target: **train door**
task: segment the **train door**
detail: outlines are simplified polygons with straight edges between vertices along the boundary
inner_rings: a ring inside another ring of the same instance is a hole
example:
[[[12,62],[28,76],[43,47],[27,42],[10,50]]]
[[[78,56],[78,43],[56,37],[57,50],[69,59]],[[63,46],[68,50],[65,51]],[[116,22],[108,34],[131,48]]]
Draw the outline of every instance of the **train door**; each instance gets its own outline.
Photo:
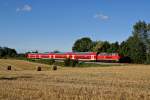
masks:
[[[49,56],[50,60],[52,57],[50,54]]]
[[[39,53],[38,55],[38,59],[41,59],[41,55]]]
[[[67,55],[67,58],[69,58],[69,55]]]
[[[75,55],[72,55],[72,59],[75,59]]]
[[[53,59],[55,59],[55,55],[53,55]]]
[[[94,55],[91,55],[91,60],[95,60],[94,57]]]

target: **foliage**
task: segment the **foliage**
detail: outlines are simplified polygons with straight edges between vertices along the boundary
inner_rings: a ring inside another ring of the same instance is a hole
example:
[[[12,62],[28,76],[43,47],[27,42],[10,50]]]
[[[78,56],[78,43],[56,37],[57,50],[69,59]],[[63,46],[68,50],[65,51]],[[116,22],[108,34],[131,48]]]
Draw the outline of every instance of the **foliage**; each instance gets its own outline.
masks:
[[[71,59],[70,58],[66,58],[65,60],[64,58],[64,66],[70,66],[71,62]]]
[[[72,66],[70,67],[74,67],[78,64],[78,60],[73,60],[69,58],[66,58],[64,61],[64,66],[68,67]]]
[[[133,27],[134,29],[133,33],[133,36],[137,36],[143,44],[145,49],[145,52],[142,53],[144,53],[146,57],[145,61],[147,62],[145,63],[150,63],[149,54],[150,56],[150,24],[147,24],[147,23],[143,21],[141,21],[137,22]]]
[[[146,56],[146,59],[145,64],[150,64],[150,56],[149,52]]]
[[[112,53],[118,52],[119,50],[119,43],[117,42],[110,44],[110,48],[107,50],[107,52]]]
[[[131,63],[131,58],[129,56],[125,56],[123,57],[118,61],[121,63]]]
[[[0,58],[9,57],[13,57],[17,56],[17,53],[15,49],[13,49],[6,47],[0,47]]]
[[[129,47],[126,41],[124,41],[120,44],[119,49],[119,54],[126,57],[129,56],[129,52],[127,51],[129,51]]]
[[[55,60],[54,59],[50,59],[49,64],[50,62],[50,66],[51,65],[55,63]]]
[[[90,38],[86,37],[76,40],[72,48],[72,51],[77,52],[87,52],[91,51],[93,44],[92,40]]]
[[[119,51],[119,43],[118,42],[112,43],[107,42],[109,41],[98,41],[96,42],[95,43],[95,44],[92,49],[93,52],[101,52],[114,53]]]
[[[99,52],[108,52],[108,50],[110,47],[110,43],[108,41],[104,41],[102,47]]]
[[[101,52],[101,50],[103,46],[103,41],[95,41],[97,42],[93,42],[93,46],[92,51],[95,52]]]
[[[80,62],[77,60],[72,60],[72,65],[71,63],[72,67],[74,67]]]
[[[60,53],[60,51],[56,50],[54,50],[53,53]]]
[[[145,59],[146,59],[145,56],[145,52],[146,50],[143,43],[141,42],[137,36],[132,36],[134,37],[131,37],[126,41],[129,49],[128,52],[128,56],[132,59],[130,60],[134,63],[144,63]]]
[[[24,58],[26,59],[20,59],[22,60],[26,60],[32,62],[41,63],[45,64],[52,65],[56,62],[55,61],[54,59],[28,59]]]

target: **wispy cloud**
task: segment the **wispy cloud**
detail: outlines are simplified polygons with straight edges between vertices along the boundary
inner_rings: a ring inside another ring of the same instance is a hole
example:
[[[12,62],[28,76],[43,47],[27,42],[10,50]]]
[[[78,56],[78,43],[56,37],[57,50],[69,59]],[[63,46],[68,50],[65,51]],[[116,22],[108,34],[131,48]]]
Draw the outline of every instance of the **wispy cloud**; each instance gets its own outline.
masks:
[[[106,15],[98,13],[99,14],[95,14],[94,17],[95,18],[102,20],[106,20],[110,19],[110,17]]]
[[[32,11],[32,6],[27,4],[25,5],[22,6],[24,7],[19,7],[15,10],[18,12],[28,12]]]

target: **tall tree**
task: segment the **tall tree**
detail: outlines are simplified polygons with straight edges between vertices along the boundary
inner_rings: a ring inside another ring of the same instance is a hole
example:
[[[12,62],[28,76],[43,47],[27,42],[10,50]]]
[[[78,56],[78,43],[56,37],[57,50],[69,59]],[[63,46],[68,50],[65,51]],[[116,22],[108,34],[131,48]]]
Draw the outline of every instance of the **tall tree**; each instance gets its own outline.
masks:
[[[119,49],[119,54],[125,57],[128,57],[129,55],[129,51],[130,49],[128,43],[127,45],[127,41],[122,41],[124,42],[121,42]]]
[[[119,48],[119,53],[124,56],[129,57],[130,57],[131,61],[134,63],[145,63],[145,61],[147,61],[150,56],[148,56],[150,48],[149,49],[150,44],[149,40],[150,40],[149,36],[150,38],[150,36],[148,32],[149,27],[150,28],[148,24],[147,25],[144,21],[140,21],[136,23],[133,27],[132,37],[131,35],[127,40],[122,42]]]
[[[110,48],[106,51],[110,53],[114,53],[117,52],[115,53],[119,52],[119,43],[117,42],[110,44]]]
[[[94,44],[92,50],[94,52],[101,52],[101,50],[103,46],[103,42],[101,41],[98,41],[94,42]]]
[[[137,22],[133,27],[133,36],[136,36],[136,34],[142,43],[143,41],[143,43],[145,46],[147,50],[147,54],[148,53],[150,52],[149,44],[149,40],[148,29],[148,25],[145,23],[147,22],[141,21]]]
[[[15,49],[7,48],[9,47],[0,47],[0,57],[13,57],[17,55],[17,53]]]
[[[145,45],[144,47],[143,41],[142,43],[137,35],[136,35],[132,37],[130,37],[127,41],[127,45],[129,49],[128,48],[128,53],[127,54],[131,59],[133,63],[144,63],[146,58],[145,54],[146,50]]]
[[[89,37],[86,37],[79,39],[76,41],[75,42],[72,48],[72,51],[77,52],[87,52],[92,51],[93,42],[92,41]]]
[[[147,24],[147,23],[143,21],[140,21],[136,23],[133,28],[134,28],[133,35],[134,36],[138,36],[138,37],[143,44],[145,49],[146,49],[146,51],[142,53],[145,53],[146,57],[146,62],[150,63],[150,24]]]
[[[2,47],[0,47],[0,58],[4,56],[5,54],[5,53]]]
[[[108,50],[110,47],[110,43],[108,41],[104,41],[103,44],[102,49],[101,47],[100,52],[108,52]]]

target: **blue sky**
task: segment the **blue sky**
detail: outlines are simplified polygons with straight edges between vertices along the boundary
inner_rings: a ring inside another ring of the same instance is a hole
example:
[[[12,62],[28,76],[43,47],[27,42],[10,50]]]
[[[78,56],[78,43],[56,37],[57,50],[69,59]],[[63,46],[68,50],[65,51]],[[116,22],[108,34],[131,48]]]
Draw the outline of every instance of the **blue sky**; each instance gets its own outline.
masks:
[[[41,52],[57,50],[62,51],[71,51],[72,46],[75,41],[79,38],[85,37],[89,37],[93,40],[107,40],[111,42],[119,41],[120,42],[127,39],[132,33],[132,27],[137,21],[141,20],[145,20],[146,22],[150,22],[150,0],[0,0],[0,46],[7,46],[15,49],[19,52],[25,52],[29,50],[38,50]]]

